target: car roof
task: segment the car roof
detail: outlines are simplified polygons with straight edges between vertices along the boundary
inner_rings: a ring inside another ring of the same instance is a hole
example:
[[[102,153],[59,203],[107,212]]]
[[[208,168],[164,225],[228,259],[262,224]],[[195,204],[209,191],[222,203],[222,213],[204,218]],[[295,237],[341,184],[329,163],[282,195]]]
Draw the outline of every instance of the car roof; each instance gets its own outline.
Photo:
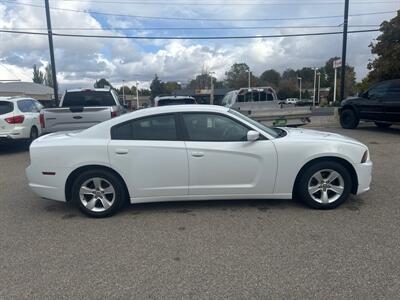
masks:
[[[6,101],[15,103],[16,102],[19,100],[33,100],[37,101],[37,100],[30,97],[22,96],[15,96],[11,97],[0,97],[0,101]]]
[[[67,93],[74,92],[92,91],[104,91],[108,92],[111,91],[111,88],[81,88],[77,89],[72,89],[66,90]]]
[[[175,96],[167,96],[157,97],[156,96],[155,101],[166,100],[173,100],[177,99],[175,100],[184,99],[191,99],[196,100],[193,97],[189,96],[179,96],[173,95]]]

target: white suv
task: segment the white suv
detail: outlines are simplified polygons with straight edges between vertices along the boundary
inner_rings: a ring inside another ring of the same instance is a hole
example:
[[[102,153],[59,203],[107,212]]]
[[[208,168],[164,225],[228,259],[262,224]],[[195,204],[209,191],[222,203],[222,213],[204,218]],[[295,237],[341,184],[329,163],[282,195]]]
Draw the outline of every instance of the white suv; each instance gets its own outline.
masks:
[[[15,140],[19,139],[34,140],[41,134],[41,129],[39,117],[40,111],[43,107],[37,100],[25,97],[0,97],[0,140]]]

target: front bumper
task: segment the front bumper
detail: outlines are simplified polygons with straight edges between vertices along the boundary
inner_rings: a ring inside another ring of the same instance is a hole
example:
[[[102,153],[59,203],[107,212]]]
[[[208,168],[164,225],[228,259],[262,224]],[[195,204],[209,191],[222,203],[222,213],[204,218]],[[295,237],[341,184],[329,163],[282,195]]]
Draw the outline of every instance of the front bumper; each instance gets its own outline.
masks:
[[[354,165],[356,173],[357,173],[358,181],[357,195],[365,192],[369,190],[370,190],[370,185],[372,178],[372,170],[373,164],[370,160],[365,163],[358,164]]]

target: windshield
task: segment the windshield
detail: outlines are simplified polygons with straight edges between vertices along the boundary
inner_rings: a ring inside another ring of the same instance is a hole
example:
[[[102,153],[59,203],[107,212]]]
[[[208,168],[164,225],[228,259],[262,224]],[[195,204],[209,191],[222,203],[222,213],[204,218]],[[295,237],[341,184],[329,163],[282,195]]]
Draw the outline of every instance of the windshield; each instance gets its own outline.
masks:
[[[85,106],[83,107],[93,106],[91,107],[102,106],[115,106],[116,103],[110,91],[81,91],[79,92],[68,92],[66,93],[62,103],[62,107]]]
[[[0,101],[0,115],[8,113],[13,111],[13,104],[12,102],[4,101]]]
[[[191,98],[187,98],[177,99],[173,98],[171,99],[160,99],[158,102],[158,106],[175,105],[192,104],[196,104],[195,100]]]
[[[242,119],[255,126],[259,129],[267,133],[275,138],[279,137],[281,132],[279,130],[269,127],[250,118],[234,110],[230,109],[229,112],[234,115]]]

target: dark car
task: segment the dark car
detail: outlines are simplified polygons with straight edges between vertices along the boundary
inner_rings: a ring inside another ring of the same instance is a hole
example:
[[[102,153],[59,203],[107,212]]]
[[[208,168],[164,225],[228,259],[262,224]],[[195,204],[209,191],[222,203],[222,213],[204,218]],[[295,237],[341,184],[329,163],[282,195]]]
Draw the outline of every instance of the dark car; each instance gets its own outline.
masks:
[[[387,128],[394,124],[400,124],[400,79],[396,79],[378,83],[370,88],[366,91],[361,93],[356,97],[349,98],[343,101],[339,110],[340,114],[340,122],[342,127],[348,129],[352,129],[357,127],[360,120],[373,121],[378,127]]]

